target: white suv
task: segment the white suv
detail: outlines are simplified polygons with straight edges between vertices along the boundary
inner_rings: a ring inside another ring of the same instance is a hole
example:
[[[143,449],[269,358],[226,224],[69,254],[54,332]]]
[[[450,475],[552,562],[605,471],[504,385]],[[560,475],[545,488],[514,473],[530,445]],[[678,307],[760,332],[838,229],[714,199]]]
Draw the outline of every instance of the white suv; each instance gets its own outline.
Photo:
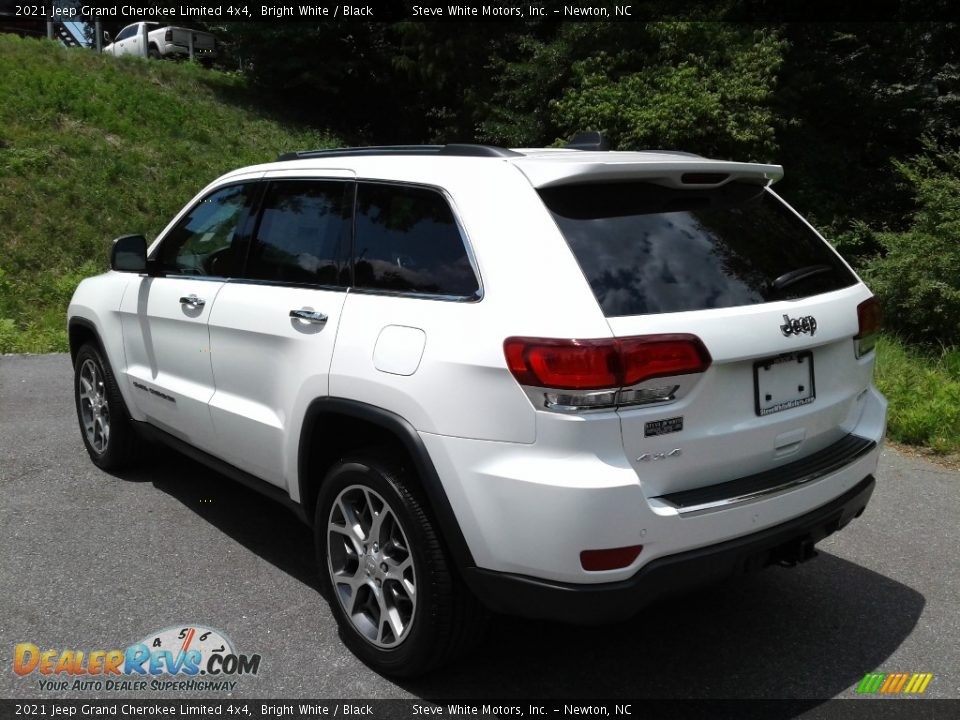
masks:
[[[779,166],[717,161],[682,153],[446,145],[363,148],[292,153],[276,162],[237,170],[214,181],[185,206],[147,250],[143,236],[124,236],[114,242],[111,272],[81,282],[69,307],[69,333],[81,433],[94,464],[111,469],[136,459],[139,438],[157,439],[285,504],[314,529],[322,585],[345,642],[362,659],[384,673],[413,675],[442,663],[477,637],[487,610],[586,623],[624,618],[667,594],[773,563],[792,564],[814,556],[813,545],[862,513],[872,493],[887,405],[871,382],[879,311],[870,291],[818,233],[769,188],[783,173]]]

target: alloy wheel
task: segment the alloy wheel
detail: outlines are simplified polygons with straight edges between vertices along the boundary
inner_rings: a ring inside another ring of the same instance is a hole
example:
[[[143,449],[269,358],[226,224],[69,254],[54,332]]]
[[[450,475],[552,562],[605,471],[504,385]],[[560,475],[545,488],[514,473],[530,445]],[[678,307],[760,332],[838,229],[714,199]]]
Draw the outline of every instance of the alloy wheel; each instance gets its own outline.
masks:
[[[82,422],[86,437],[91,447],[99,454],[103,454],[108,447],[110,432],[110,410],[102,372],[94,361],[88,357],[81,366],[79,376],[79,403]]]
[[[414,621],[417,602],[416,569],[407,536],[395,512],[381,495],[368,487],[353,484],[339,493],[331,508],[327,525],[327,563],[334,591],[338,601],[357,632],[369,642],[379,648],[394,648],[408,636]]]

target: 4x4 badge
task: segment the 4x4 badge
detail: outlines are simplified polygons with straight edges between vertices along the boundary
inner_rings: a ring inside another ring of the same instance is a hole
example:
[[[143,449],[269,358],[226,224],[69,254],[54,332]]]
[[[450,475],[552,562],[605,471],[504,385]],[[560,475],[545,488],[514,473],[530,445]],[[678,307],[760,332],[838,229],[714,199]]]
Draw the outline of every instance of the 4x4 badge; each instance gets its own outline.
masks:
[[[781,331],[785,336],[789,337],[793,335],[804,333],[809,333],[812,337],[815,333],[817,328],[817,322],[815,318],[810,315],[794,319],[790,319],[788,315],[784,313],[783,318],[785,323],[780,326]]]

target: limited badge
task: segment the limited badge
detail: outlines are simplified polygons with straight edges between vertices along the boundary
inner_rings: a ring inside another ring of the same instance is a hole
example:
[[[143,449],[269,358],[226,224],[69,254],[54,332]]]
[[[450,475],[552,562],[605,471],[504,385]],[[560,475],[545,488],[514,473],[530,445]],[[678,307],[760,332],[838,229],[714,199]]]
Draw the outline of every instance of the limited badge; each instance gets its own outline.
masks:
[[[683,429],[683,416],[647,422],[644,425],[644,437],[657,436],[682,431]]]

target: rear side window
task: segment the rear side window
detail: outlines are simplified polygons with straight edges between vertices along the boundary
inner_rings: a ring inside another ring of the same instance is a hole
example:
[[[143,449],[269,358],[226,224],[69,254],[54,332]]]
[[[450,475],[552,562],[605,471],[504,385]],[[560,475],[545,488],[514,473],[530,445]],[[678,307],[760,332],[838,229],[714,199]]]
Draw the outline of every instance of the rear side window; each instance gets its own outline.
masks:
[[[674,189],[640,182],[571,185],[540,190],[540,195],[573,251],[606,317],[676,312],[750,305],[805,297],[850,286],[857,280],[827,245],[779,199],[759,186],[735,181],[711,190]]]
[[[246,276],[253,279],[300,284],[333,285],[338,282],[340,268],[345,261],[345,254],[349,245],[351,184],[340,181],[274,181],[269,184],[264,198],[260,220],[247,262]]]
[[[479,293],[479,284],[469,259],[464,242],[447,200],[437,191],[426,188],[375,183],[360,183],[357,188],[355,243],[355,274],[354,283],[356,287],[399,292],[471,298]]]

